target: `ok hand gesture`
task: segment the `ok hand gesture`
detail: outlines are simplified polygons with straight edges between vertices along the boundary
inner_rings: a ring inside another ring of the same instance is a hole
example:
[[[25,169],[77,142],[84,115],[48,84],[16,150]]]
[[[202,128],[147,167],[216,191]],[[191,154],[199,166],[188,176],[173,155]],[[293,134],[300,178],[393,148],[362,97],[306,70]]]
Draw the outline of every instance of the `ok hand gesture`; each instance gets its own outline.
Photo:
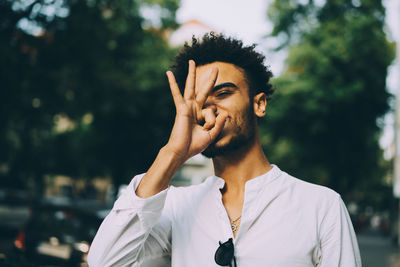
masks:
[[[190,60],[187,78],[183,97],[180,91],[172,71],[167,72],[169,83],[176,109],[176,116],[174,125],[167,146],[169,151],[176,153],[179,158],[184,162],[189,158],[203,151],[215,140],[222,130],[226,119],[228,115],[224,110],[217,110],[217,106],[211,105],[205,108],[204,105],[208,96],[214,86],[218,76],[218,68],[213,68],[207,80],[200,85],[201,88],[195,88],[196,80],[196,68],[194,60]]]

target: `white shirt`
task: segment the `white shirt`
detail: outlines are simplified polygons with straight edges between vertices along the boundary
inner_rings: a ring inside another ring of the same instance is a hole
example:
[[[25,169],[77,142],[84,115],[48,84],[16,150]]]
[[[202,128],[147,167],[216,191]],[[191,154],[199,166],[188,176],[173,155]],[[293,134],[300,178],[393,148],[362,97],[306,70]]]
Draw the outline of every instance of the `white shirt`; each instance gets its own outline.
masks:
[[[345,267],[362,266],[357,242],[349,215],[339,194],[328,188],[302,181],[289,175],[274,165],[272,169],[265,174],[246,182],[244,203],[240,226],[234,242],[235,256],[238,267],[255,267],[259,266],[278,267],[301,267],[310,266],[333,267],[338,266]],[[233,237],[229,219],[223,204],[220,190],[224,185],[224,180],[215,176],[208,177],[202,184],[185,187],[171,187],[151,197],[143,199],[134,194],[143,174],[133,178],[126,191],[115,203],[113,209],[101,225],[91,247],[88,258],[89,266],[129,266],[218,267],[213,258],[220,241],[224,242]]]

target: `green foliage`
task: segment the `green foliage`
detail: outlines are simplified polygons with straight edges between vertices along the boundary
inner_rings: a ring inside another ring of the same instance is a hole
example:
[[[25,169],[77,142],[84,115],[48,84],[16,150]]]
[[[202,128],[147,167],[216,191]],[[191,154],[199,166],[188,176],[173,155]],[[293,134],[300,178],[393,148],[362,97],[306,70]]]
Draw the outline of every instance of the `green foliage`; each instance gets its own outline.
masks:
[[[130,0],[100,1],[93,0],[81,1],[57,1],[2,1],[0,5],[0,15],[2,19],[0,26],[0,56],[2,60],[0,64],[2,87],[0,98],[1,111],[0,136],[0,180],[6,186],[20,186],[30,178],[40,184],[44,174],[64,174],[76,177],[112,176],[117,184],[128,181],[132,174],[143,171],[147,168],[161,144],[166,141],[172,120],[171,107],[172,103],[165,74],[173,54],[163,36],[166,29],[174,25],[177,0],[157,1],[134,1]],[[148,4],[163,11],[163,22],[156,28],[144,26],[145,22],[140,13],[140,7]],[[23,20],[30,22],[21,27]]]
[[[277,91],[273,98],[269,107],[269,118],[263,131],[268,136],[263,143],[271,160],[293,173],[308,180],[324,184],[336,190],[346,198],[354,198],[365,201],[365,192],[383,184],[383,178],[387,175],[388,165],[384,163],[378,141],[380,130],[377,124],[377,119],[382,117],[389,109],[390,94],[386,90],[386,81],[387,69],[394,57],[394,46],[387,41],[383,28],[384,12],[380,2],[362,1],[356,6],[354,1],[327,1],[318,7],[313,1],[303,4],[297,1],[274,1],[269,13],[276,26],[272,35],[287,36],[282,44],[289,46],[286,71],[274,81]]]

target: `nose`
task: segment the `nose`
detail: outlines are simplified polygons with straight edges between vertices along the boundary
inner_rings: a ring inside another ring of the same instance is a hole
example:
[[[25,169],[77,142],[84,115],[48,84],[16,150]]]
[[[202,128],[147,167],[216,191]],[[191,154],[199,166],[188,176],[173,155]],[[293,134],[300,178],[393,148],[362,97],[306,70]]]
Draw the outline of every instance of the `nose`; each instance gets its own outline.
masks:
[[[211,101],[206,101],[203,106],[203,109],[211,109],[215,115],[216,111],[217,113],[217,106]]]
[[[215,108],[216,110],[216,103],[215,99],[211,96],[208,96],[206,100],[203,105],[203,109],[208,108]]]

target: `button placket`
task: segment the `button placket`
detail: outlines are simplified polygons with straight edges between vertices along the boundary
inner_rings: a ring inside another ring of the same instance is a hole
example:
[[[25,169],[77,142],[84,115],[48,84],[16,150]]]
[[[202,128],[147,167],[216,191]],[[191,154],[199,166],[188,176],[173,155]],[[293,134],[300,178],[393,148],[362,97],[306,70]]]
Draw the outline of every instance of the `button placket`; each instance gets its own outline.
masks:
[[[226,238],[227,241],[229,238],[234,238],[233,235],[230,224],[229,217],[222,202],[222,198],[220,198],[218,202],[218,209],[219,209],[218,213],[220,220],[219,220],[223,234]]]
[[[222,201],[222,195],[220,191],[220,186],[217,187],[215,197],[216,195],[216,201],[217,205],[216,206],[217,210],[218,224],[224,237],[223,242],[229,239],[229,238],[233,238],[233,234],[232,232],[228,214],[227,213]],[[221,184],[222,183],[218,184],[221,185]]]
[[[254,208],[254,204],[256,200],[258,193],[258,183],[257,183],[253,185],[247,184],[247,187],[245,187],[245,192],[244,201],[242,209],[242,214],[241,221],[235,240],[234,238],[234,243],[236,246],[236,244],[240,238],[242,234],[242,232],[246,232],[250,224],[253,220]]]

